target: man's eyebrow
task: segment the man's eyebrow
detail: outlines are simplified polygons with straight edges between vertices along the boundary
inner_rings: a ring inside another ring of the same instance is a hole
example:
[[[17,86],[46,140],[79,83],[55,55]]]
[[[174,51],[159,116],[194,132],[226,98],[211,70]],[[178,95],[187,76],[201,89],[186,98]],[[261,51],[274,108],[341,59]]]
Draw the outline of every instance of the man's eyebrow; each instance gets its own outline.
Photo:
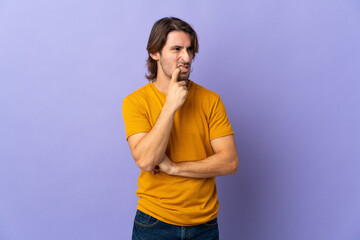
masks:
[[[175,45],[170,48],[182,48],[184,47],[177,45]]]
[[[182,48],[180,49],[185,48],[183,46],[175,45],[170,48]],[[193,46],[191,45],[186,48],[190,49],[188,48],[193,48]]]

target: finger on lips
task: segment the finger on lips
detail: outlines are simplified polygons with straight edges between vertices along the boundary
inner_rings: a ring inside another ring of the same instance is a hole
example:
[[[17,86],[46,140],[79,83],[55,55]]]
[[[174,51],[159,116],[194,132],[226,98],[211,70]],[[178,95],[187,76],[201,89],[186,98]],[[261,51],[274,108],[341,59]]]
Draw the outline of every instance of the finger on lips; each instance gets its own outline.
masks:
[[[180,72],[180,68],[175,68],[175,69],[172,75],[172,80],[171,78],[172,81],[177,82],[178,76]]]

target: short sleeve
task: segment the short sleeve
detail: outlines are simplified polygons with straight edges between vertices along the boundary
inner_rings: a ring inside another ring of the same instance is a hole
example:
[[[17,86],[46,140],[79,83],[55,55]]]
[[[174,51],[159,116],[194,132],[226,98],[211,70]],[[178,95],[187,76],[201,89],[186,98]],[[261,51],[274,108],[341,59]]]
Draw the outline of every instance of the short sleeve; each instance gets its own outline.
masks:
[[[229,135],[234,134],[233,129],[232,131],[231,125],[226,113],[225,107],[220,97],[218,95],[217,99],[214,104],[211,111],[209,120],[210,140],[221,137]]]
[[[148,132],[151,130],[151,126],[149,120],[148,115],[146,111],[146,106],[144,106],[141,102],[141,101],[135,99],[128,96],[123,101],[122,108],[122,112],[125,125],[126,136],[126,140],[127,139],[132,135],[143,132]]]

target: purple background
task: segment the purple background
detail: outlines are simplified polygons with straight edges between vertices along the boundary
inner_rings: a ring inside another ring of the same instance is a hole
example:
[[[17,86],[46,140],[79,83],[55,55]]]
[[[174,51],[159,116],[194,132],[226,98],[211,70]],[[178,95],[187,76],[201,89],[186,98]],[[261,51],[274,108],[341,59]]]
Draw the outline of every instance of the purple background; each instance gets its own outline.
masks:
[[[139,171],[132,158],[126,141],[121,111],[122,98],[148,82],[144,79],[147,39],[154,21],[165,16],[177,16],[191,23],[199,35],[200,51],[194,63],[191,79],[221,95],[236,134],[236,141],[240,159],[239,172],[235,175],[217,178],[220,203],[219,219],[222,239],[271,240],[360,240],[360,7],[360,2],[355,0],[253,1],[103,1],[98,0],[32,1],[2,0],[0,6],[0,239],[9,240],[49,239],[54,240],[101,240],[130,239],[137,200],[135,193]]]

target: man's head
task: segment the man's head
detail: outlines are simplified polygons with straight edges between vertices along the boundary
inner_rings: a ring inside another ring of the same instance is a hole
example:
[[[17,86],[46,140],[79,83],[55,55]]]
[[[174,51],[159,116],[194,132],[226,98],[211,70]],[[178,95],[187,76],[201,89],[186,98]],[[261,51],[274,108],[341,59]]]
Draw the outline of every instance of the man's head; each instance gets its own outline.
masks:
[[[199,49],[198,41],[196,33],[189,24],[175,17],[171,17],[169,18],[162,18],[155,23],[151,31],[147,45],[147,49],[149,56],[147,60],[147,64],[149,73],[146,77],[150,80],[156,79],[158,74],[158,67],[167,77],[171,76],[174,67],[180,67],[181,71],[179,75],[179,80],[186,80],[189,76],[191,63]]]

